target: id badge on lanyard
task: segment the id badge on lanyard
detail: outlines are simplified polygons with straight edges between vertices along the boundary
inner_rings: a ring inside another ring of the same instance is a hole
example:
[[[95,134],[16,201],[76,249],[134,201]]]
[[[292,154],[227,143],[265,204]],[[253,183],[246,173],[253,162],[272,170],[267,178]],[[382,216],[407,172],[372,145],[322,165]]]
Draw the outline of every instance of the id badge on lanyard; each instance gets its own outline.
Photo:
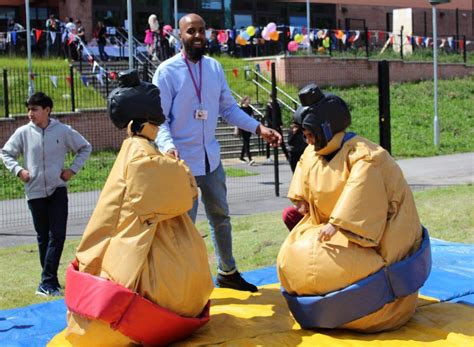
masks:
[[[203,106],[201,94],[202,88],[202,62],[199,62],[199,88],[197,84],[197,83],[187,59],[184,55],[183,58],[184,59],[192,79],[196,94],[199,100],[199,108],[195,110],[194,117],[195,119],[200,120],[207,120],[208,118],[208,112]]]

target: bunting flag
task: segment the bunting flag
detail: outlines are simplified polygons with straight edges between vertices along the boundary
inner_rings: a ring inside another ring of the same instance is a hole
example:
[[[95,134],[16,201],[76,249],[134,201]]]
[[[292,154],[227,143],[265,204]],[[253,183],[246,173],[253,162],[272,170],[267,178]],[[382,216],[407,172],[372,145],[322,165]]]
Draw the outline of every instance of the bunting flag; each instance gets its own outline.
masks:
[[[101,85],[104,85],[103,77],[101,73],[100,72],[95,75],[97,79]]]
[[[117,78],[117,73],[113,71],[112,70],[109,74],[109,76],[112,80],[116,80]]]
[[[50,33],[51,43],[54,44],[55,42],[57,33],[53,31],[48,32]]]
[[[447,39],[448,45],[452,50],[454,47],[454,39],[453,37],[449,37]]]
[[[256,71],[259,72],[261,71],[260,66],[261,65],[257,63],[255,66]]]
[[[267,70],[270,71],[271,65],[271,61],[270,60],[266,60],[265,64],[266,63]]]
[[[68,40],[67,44],[70,45],[74,42],[75,36],[73,34],[69,34]]]
[[[383,31],[379,31],[378,33],[378,37],[379,41],[384,41],[385,37],[385,33]]]
[[[345,43],[346,45],[346,41],[349,36],[350,36],[350,32],[349,31],[345,31],[341,39],[344,45]]]
[[[416,37],[416,42],[417,46],[421,46],[423,42],[423,38],[419,36]]]
[[[42,30],[38,29],[34,29],[35,31],[36,42],[38,43],[40,41],[41,33],[42,35]]]
[[[464,40],[460,40],[459,42],[459,46],[460,50],[464,50]]]
[[[92,65],[93,65],[94,61],[93,57],[90,55],[88,55],[88,59],[87,57],[89,63]]]
[[[367,41],[369,42],[371,38],[371,32],[369,31],[367,31]]]
[[[290,37],[293,37],[293,34],[295,30],[295,27],[294,26],[290,26],[289,29]]]
[[[446,40],[447,39],[441,39],[441,43],[439,47],[442,48],[445,46]]]
[[[354,35],[351,37],[351,41],[350,42],[352,43],[358,40],[360,36],[360,31],[356,30]]]
[[[407,35],[406,38],[406,44],[411,44],[412,40],[411,41],[411,36]]]
[[[70,87],[72,86],[72,80],[71,76],[66,76],[65,78],[67,82]]]
[[[49,76],[52,83],[55,88],[59,87],[58,86],[58,77],[53,75]]]
[[[95,73],[96,68],[98,67],[100,68],[99,64],[95,61],[93,61],[93,64],[92,73]]]
[[[423,38],[423,42],[425,46],[425,47],[429,47],[430,45],[430,39],[429,37],[425,37]]]
[[[89,82],[87,76],[81,76],[81,79],[84,85],[87,87],[89,86]]]
[[[389,39],[388,40],[390,41],[388,41],[390,45],[393,45],[394,43],[394,35],[390,33],[389,35]]]
[[[334,33],[336,38],[342,40],[343,36],[344,36],[344,32],[341,30],[336,30]]]
[[[238,77],[238,69],[237,68],[233,68],[232,71],[232,72],[234,76],[234,77]]]
[[[13,31],[14,32],[10,32],[11,38],[11,40],[15,46],[17,42],[17,32]]]
[[[315,37],[314,32],[314,30],[311,30],[309,35],[309,39],[312,43],[313,42]]]

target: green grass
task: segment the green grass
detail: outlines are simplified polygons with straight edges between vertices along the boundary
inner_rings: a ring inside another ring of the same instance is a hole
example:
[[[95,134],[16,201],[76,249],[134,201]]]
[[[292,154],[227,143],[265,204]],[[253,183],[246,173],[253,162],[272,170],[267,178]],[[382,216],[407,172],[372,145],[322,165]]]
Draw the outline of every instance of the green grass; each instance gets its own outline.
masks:
[[[440,144],[438,148],[434,146],[433,131],[433,111],[434,87],[432,81],[428,81],[405,83],[392,83],[390,93],[392,155],[398,158],[428,156],[467,152],[474,151],[472,140],[474,133],[474,115],[472,109],[474,102],[474,74],[465,77],[438,81],[438,113],[440,129]],[[347,103],[352,113],[352,124],[350,130],[375,142],[379,143],[378,106],[378,86],[358,86],[347,88],[328,88],[324,91],[340,95]],[[243,66],[254,67],[251,63],[226,57],[219,59],[227,71],[227,77],[230,87],[241,95],[250,95],[252,100],[256,100],[255,88],[244,80]],[[290,85],[279,85],[282,89],[297,99],[297,89]],[[285,125],[290,124],[291,116],[290,112],[283,112]],[[240,69],[236,78],[233,74],[232,68]],[[265,103],[268,98],[259,97]]]
[[[93,152],[83,168],[73,178],[69,183],[68,192],[80,192],[97,190],[101,190],[111,170],[116,158],[116,151],[102,151],[100,152]],[[16,177],[6,170],[4,166],[0,166],[0,200],[16,199],[24,197],[24,192],[23,183]],[[258,175],[260,173],[251,172],[243,169],[230,167],[224,167],[227,177],[242,177]],[[72,156],[68,155],[66,162],[67,167],[72,161]]]
[[[250,172],[246,170],[238,168],[227,167],[226,169],[225,167],[226,176],[231,177],[242,177],[259,175],[259,173],[254,172]]]
[[[466,185],[426,190],[415,192],[415,198],[422,223],[427,227],[432,237],[450,241],[466,243],[474,243],[474,233],[473,202],[474,186]],[[281,210],[271,213],[257,214],[232,218],[234,254],[241,271],[246,271],[274,264],[281,245],[288,233],[281,219]],[[7,309],[52,300],[36,297],[34,292],[39,281],[40,269],[37,249],[36,245],[27,245],[0,249],[0,305],[0,309]],[[59,271],[61,283],[64,283],[64,278],[66,266],[73,258],[79,240],[75,239],[66,242]],[[197,222],[197,229],[203,234],[207,235],[204,240],[207,246],[211,271],[215,276],[215,257],[209,234],[209,229],[206,221]]]
[[[34,77],[33,81],[35,90],[44,92],[52,98],[54,103],[53,112],[70,112],[72,109],[71,96],[71,89],[66,77],[70,75],[69,64],[67,61],[59,59],[33,59],[32,66]],[[9,113],[17,115],[19,114],[26,115],[26,110],[24,103],[28,95],[28,72],[26,59],[17,59],[0,58],[0,66],[7,70],[8,76],[9,101]],[[75,103],[75,108],[89,108],[106,107],[106,100],[91,86],[85,86],[81,80],[79,72],[75,71],[73,75],[74,81]],[[0,104],[4,104],[5,100],[4,90],[0,87]],[[57,88],[52,83],[51,76],[57,76]],[[4,108],[0,107],[0,116],[4,116]]]

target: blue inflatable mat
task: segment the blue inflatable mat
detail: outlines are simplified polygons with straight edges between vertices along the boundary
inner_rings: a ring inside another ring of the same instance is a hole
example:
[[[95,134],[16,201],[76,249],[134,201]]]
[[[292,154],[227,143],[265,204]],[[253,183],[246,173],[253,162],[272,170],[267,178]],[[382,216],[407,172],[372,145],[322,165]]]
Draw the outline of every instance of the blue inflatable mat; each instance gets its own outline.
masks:
[[[455,302],[474,306],[474,245],[452,243],[431,239],[432,248],[433,266],[430,276],[421,290],[422,295],[429,296],[444,301]],[[66,327],[66,308],[63,300],[13,309],[0,311],[0,346],[5,347],[44,347],[51,338]],[[244,278],[259,286],[278,282],[275,265],[251,271],[243,274]]]

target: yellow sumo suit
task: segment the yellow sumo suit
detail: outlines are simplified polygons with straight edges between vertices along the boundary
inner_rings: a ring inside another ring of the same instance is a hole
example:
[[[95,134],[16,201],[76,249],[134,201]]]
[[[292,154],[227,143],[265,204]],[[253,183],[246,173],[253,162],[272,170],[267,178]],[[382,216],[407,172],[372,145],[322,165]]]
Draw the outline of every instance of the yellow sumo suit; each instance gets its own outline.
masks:
[[[187,213],[198,194],[194,178],[185,164],[159,152],[153,142],[158,131],[157,120],[147,119],[148,111],[140,113],[140,98],[149,103],[149,109],[162,109],[145,90],[141,96],[136,94],[133,88],[124,88],[124,95],[118,96],[125,99],[132,94],[130,103],[122,108],[131,114],[113,122],[120,128],[128,124],[128,137],[123,144],[79,245],[76,255],[79,272],[93,275],[116,283],[157,305],[167,313],[171,312],[182,317],[198,317],[207,305],[213,286],[208,264],[207,251],[203,241]],[[91,319],[82,314],[73,313],[68,306],[68,325],[66,333],[67,340],[75,346],[124,346],[139,342],[122,333],[100,319]],[[127,85],[127,78],[138,79],[133,71],[131,77],[123,74]],[[155,93],[158,89],[150,84],[145,87]],[[154,340],[153,344],[160,344],[164,342]]]
[[[392,264],[396,263],[417,251],[422,241],[422,229],[411,191],[398,165],[384,149],[366,139],[344,131],[350,123],[350,115],[344,101],[334,96],[326,97],[327,105],[318,104],[312,109],[303,110],[303,121],[300,114],[295,116],[308,136],[314,135],[315,145],[307,147],[298,164],[290,186],[288,197],[294,202],[304,201],[308,207],[308,211],[290,233],[282,246],[277,259],[278,274],[282,286],[288,295],[299,296],[317,295],[322,297],[345,288]],[[336,327],[368,332],[373,332],[397,328],[404,324],[415,312],[417,296],[416,292],[388,303],[376,311]],[[328,223],[332,224],[336,230],[330,241],[318,241],[320,230]],[[355,309],[348,300],[347,310]],[[337,115],[342,110],[343,115]],[[368,296],[367,301],[373,300]]]

